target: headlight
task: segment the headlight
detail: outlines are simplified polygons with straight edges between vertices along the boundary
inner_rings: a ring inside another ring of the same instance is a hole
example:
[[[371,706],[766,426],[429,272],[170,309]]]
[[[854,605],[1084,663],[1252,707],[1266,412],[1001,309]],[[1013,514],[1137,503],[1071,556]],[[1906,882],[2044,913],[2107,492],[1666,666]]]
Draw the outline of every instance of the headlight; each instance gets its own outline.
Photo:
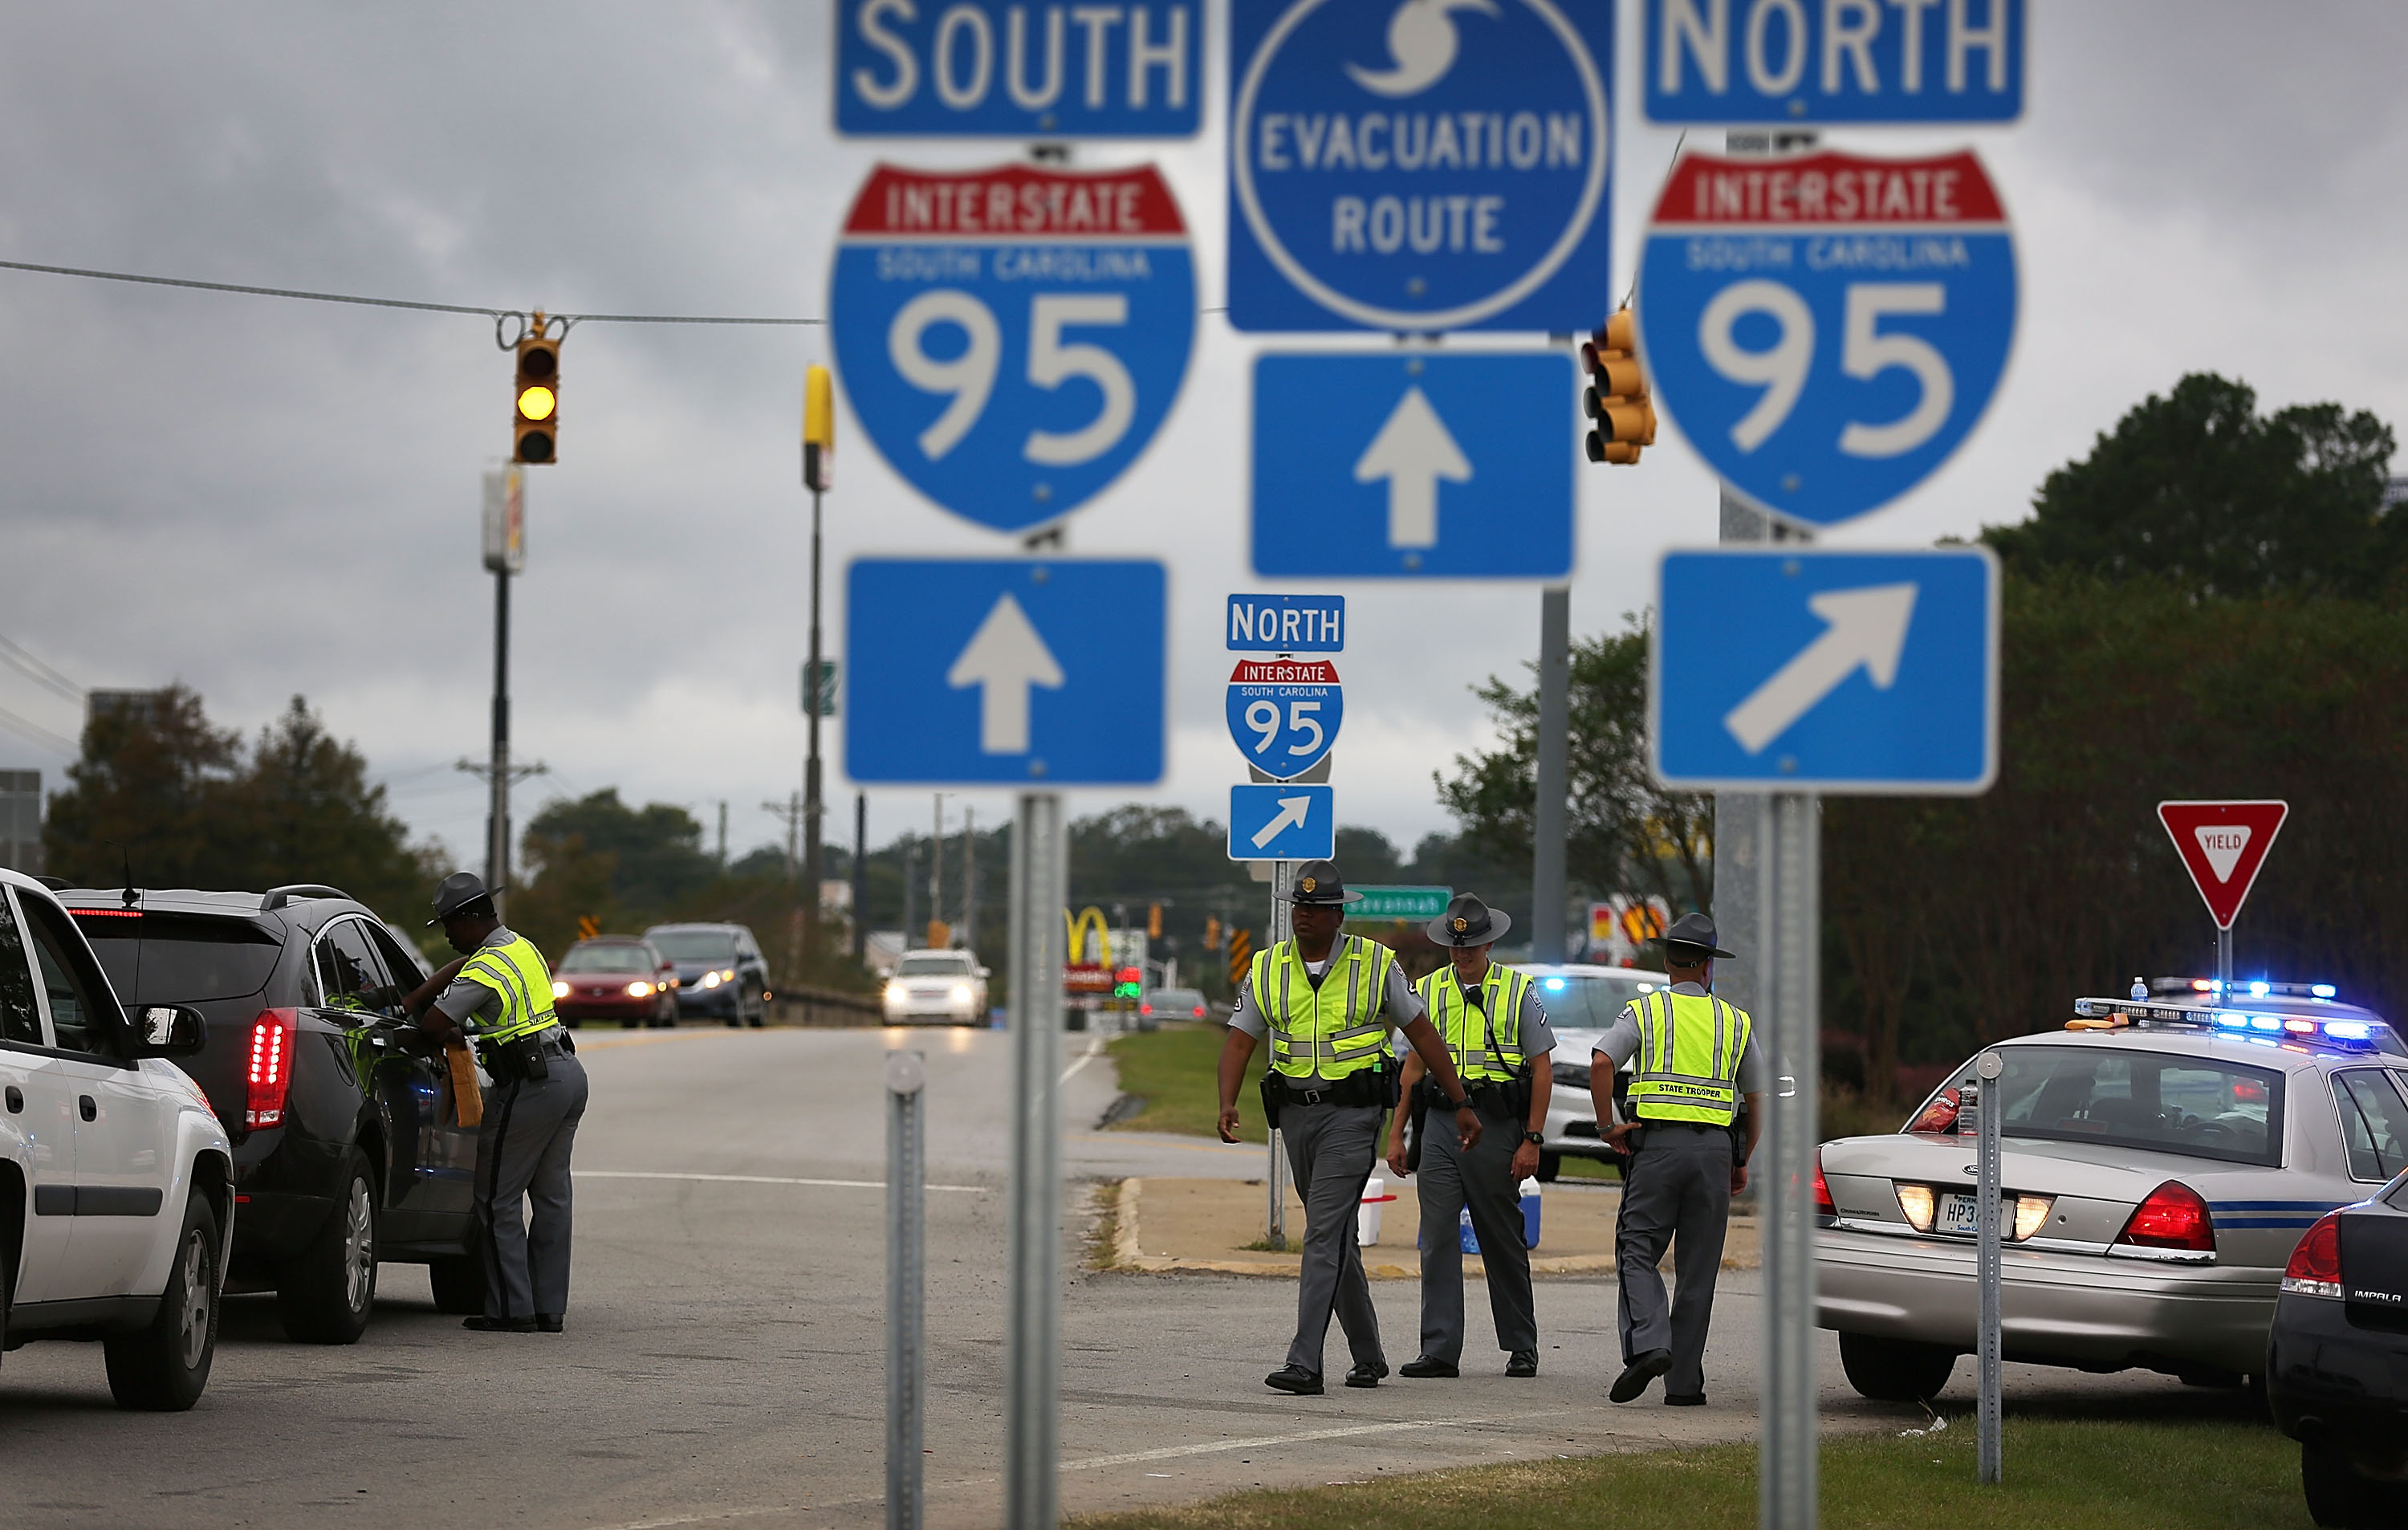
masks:
[[[700,981],[700,986],[706,989],[711,989],[720,985],[722,980],[721,974],[716,970],[705,973]]]
[[[718,975],[723,982],[733,981],[737,975],[734,969],[722,969]]]
[[[638,979],[629,983],[625,991],[628,996],[638,998],[649,997],[654,990],[649,982]]]
[[[950,991],[950,996],[953,1002],[967,1004],[972,1000],[972,991],[967,984],[956,984]]]
[[[556,998],[565,998],[570,994],[570,986],[567,982],[561,980],[555,980],[552,986],[552,995]]]
[[[884,996],[888,1001],[902,1002],[908,999],[908,989],[900,981],[891,981],[885,986]]]

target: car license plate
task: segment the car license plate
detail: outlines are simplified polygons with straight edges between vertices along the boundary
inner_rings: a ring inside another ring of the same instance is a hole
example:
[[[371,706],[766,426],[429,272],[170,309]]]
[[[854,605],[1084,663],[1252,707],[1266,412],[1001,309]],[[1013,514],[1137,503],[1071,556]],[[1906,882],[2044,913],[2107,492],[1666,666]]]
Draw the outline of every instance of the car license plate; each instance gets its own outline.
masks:
[[[1973,1195],[1958,1194],[1943,1194],[1939,1198],[1937,1230],[1946,1233],[1974,1236],[1978,1234],[1978,1198]]]

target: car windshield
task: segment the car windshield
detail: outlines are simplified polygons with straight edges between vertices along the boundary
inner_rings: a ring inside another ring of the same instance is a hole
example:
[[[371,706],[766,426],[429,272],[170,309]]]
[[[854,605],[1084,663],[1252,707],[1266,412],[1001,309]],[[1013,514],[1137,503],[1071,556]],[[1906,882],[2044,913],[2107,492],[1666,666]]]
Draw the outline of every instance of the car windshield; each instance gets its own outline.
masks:
[[[719,963],[732,961],[737,953],[736,942],[731,935],[721,931],[678,931],[650,933],[646,938],[671,962],[691,963]]]
[[[275,968],[282,947],[277,937],[244,920],[145,912],[130,918],[117,909],[72,910],[122,1003],[196,1003],[246,996],[263,990]]]
[[[642,947],[614,944],[610,945],[581,945],[571,950],[560,964],[560,970],[566,972],[645,973],[653,970],[653,962]]]
[[[1661,973],[1633,971],[1626,975],[1621,973],[1546,975],[1537,979],[1539,1000],[1554,1029],[1603,1030],[1610,1027],[1626,1006],[1640,995],[1663,986],[1667,979]]]
[[[969,958],[963,953],[929,953],[907,955],[901,958],[896,968],[896,977],[952,977],[968,975],[971,969]]]
[[[2097,1143],[2269,1166],[2281,1165],[2284,1077],[2281,1072],[2212,1058],[2090,1046],[2038,1046],[2001,1048],[2006,1065],[2000,1086],[2005,1133],[2020,1137]]]

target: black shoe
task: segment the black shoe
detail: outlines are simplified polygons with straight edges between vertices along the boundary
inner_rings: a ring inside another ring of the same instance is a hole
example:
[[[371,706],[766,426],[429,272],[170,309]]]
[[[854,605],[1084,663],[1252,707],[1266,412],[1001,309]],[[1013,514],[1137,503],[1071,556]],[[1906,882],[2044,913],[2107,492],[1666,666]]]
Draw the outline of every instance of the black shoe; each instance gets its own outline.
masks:
[[[562,1315],[538,1313],[535,1317],[536,1330],[542,1333],[558,1334],[564,1332],[564,1320]]]
[[[1671,1394],[1668,1393],[1664,1399],[1666,1406],[1682,1407],[1706,1407],[1707,1399],[1703,1393],[1689,1394]]]
[[[1534,1349],[1512,1351],[1504,1373],[1511,1378],[1530,1378],[1538,1375],[1538,1357]]]
[[[1615,1403],[1627,1403],[1640,1396],[1653,1380],[1668,1372],[1671,1366],[1672,1358],[1670,1349],[1657,1349],[1641,1352],[1628,1363],[1610,1389],[1609,1399]]]
[[[1399,1370],[1400,1376],[1410,1379],[1454,1379],[1459,1376],[1459,1367],[1455,1364],[1423,1353],[1402,1366]]]
[[[1388,1367],[1384,1362],[1357,1363],[1351,1367],[1344,1380],[1346,1386],[1352,1388],[1375,1388],[1389,1372]]]
[[[1325,1393],[1321,1374],[1290,1364],[1266,1377],[1266,1385],[1277,1390],[1299,1395],[1319,1395]]]
[[[465,1319],[462,1325],[465,1329],[480,1332],[531,1333],[537,1331],[537,1320],[533,1318],[510,1319],[494,1319],[480,1315]]]

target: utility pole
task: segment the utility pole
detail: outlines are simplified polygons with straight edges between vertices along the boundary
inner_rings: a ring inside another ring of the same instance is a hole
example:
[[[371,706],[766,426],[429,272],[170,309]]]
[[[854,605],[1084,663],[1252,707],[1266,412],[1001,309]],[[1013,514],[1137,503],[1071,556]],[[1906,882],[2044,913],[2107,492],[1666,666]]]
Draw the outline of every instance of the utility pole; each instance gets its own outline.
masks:
[[[1557,585],[1542,591],[1534,821],[1532,961],[1559,964],[1565,960],[1565,913],[1568,898],[1565,845],[1567,835],[1569,727],[1569,586]]]
[[[916,842],[908,831],[901,840],[900,856],[902,870],[903,898],[902,922],[905,950],[914,948],[910,937],[914,933]]]
[[[717,827],[716,860],[719,870],[724,874],[728,865],[727,848],[727,824],[728,804],[724,798],[717,802]]]
[[[810,365],[806,372],[803,422],[803,479],[811,495],[809,657],[806,673],[807,751],[803,800],[803,898],[807,949],[815,957],[820,944],[820,883],[822,876],[822,816],[824,812],[820,722],[824,708],[821,608],[822,570],[822,493],[833,483],[834,422],[832,379],[825,365]]]
[[[781,820],[786,827],[785,865],[787,876],[791,879],[796,876],[798,867],[797,837],[804,814],[801,794],[794,792],[785,802],[767,801],[761,804],[762,808]]]
[[[931,853],[929,879],[929,908],[928,922],[932,926],[943,922],[942,874],[943,865],[942,799],[945,793],[933,794]]]
[[[853,929],[852,954],[856,963],[862,961],[866,954],[867,881],[867,802],[866,793],[856,793],[856,803],[853,866]]]
[[[483,482],[483,565],[495,576],[494,676],[491,705],[490,758],[482,766],[463,759],[456,767],[484,779],[490,791],[485,881],[498,915],[505,910],[509,876],[509,790],[516,780],[544,771],[541,764],[512,769],[509,757],[509,580],[524,567],[524,497],[523,471],[515,465],[486,472]]]
[[[964,809],[965,826],[964,830],[963,911],[960,944],[964,950],[975,952],[977,902],[976,851],[974,808],[967,805]]]

